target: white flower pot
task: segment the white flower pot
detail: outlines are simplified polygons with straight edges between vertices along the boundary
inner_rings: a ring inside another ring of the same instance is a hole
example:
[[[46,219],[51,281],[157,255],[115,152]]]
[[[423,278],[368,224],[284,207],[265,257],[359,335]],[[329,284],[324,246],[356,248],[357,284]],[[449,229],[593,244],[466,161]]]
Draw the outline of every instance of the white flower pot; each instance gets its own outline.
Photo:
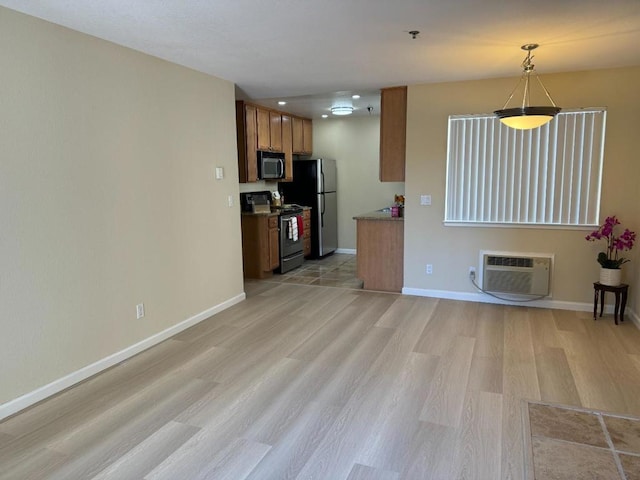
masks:
[[[616,269],[602,268],[601,266],[600,275],[600,280],[599,280],[602,285],[613,286],[617,286],[621,284],[621,279],[622,269]]]

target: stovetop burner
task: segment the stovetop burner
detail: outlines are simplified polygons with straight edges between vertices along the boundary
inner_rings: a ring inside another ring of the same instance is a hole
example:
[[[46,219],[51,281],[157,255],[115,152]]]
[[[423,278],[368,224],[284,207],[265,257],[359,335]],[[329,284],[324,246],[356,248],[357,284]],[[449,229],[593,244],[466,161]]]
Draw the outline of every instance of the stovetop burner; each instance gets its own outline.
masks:
[[[293,214],[301,214],[303,210],[301,206],[300,205],[292,204],[287,204],[282,206],[279,210],[280,215]]]
[[[281,209],[280,214],[280,215],[295,214],[301,214],[303,210],[298,208],[290,208],[286,209]]]

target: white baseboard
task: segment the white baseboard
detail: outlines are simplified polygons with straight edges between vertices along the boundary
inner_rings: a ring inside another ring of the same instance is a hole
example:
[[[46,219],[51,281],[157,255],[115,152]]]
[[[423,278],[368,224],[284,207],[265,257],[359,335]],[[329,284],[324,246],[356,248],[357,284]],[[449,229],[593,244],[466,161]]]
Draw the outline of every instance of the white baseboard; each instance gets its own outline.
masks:
[[[169,328],[111,355],[82,368],[24,395],[0,405],[0,421],[40,401],[76,384],[137,354],[222,311],[242,301],[247,297],[244,292],[236,296],[191,317]]]
[[[339,248],[337,249],[336,249],[335,253],[347,254],[356,255],[356,249],[351,249]]]
[[[482,293],[449,291],[439,290],[408,288],[402,288],[402,294],[409,295],[447,299],[506,305],[527,306],[531,307],[580,311],[593,311],[593,303],[569,302],[550,299],[535,300],[527,303],[501,300]],[[625,314],[640,330],[640,318],[637,313],[630,309],[626,309]],[[613,314],[614,310],[614,305],[610,304],[605,304],[604,312],[608,314]]]

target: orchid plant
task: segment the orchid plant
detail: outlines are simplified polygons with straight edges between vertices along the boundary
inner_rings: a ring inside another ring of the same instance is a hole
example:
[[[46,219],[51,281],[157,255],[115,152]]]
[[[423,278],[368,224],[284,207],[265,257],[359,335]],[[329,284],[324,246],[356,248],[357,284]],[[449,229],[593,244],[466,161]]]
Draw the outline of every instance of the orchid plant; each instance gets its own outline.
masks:
[[[587,241],[605,240],[607,246],[605,251],[599,253],[597,259],[598,263],[604,268],[615,269],[619,269],[621,265],[631,260],[619,256],[619,252],[632,249],[636,238],[636,233],[626,228],[621,235],[616,236],[614,231],[616,226],[621,224],[615,215],[606,218],[604,224],[594,231],[585,237]]]

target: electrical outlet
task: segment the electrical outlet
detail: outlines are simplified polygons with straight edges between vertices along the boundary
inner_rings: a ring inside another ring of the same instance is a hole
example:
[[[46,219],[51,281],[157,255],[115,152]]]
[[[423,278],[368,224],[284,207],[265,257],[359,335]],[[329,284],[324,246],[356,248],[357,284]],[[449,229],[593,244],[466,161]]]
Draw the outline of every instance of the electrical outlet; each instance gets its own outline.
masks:
[[[420,205],[424,206],[428,206],[431,205],[431,195],[421,195],[420,198]]]
[[[476,275],[476,267],[472,266],[470,266],[469,269],[468,274],[469,272],[469,276],[471,279],[475,279]]]
[[[137,305],[136,306],[136,318],[139,319],[143,318],[145,314],[144,309],[144,304],[142,303]]]
[[[427,275],[431,275],[433,272],[433,268],[432,264],[427,264],[426,267],[426,273]]]
[[[228,198],[228,207],[233,207],[234,205],[234,200],[232,195],[229,195]]]
[[[221,180],[224,179],[224,171],[223,167],[216,167],[215,170],[215,176],[217,180]]]

